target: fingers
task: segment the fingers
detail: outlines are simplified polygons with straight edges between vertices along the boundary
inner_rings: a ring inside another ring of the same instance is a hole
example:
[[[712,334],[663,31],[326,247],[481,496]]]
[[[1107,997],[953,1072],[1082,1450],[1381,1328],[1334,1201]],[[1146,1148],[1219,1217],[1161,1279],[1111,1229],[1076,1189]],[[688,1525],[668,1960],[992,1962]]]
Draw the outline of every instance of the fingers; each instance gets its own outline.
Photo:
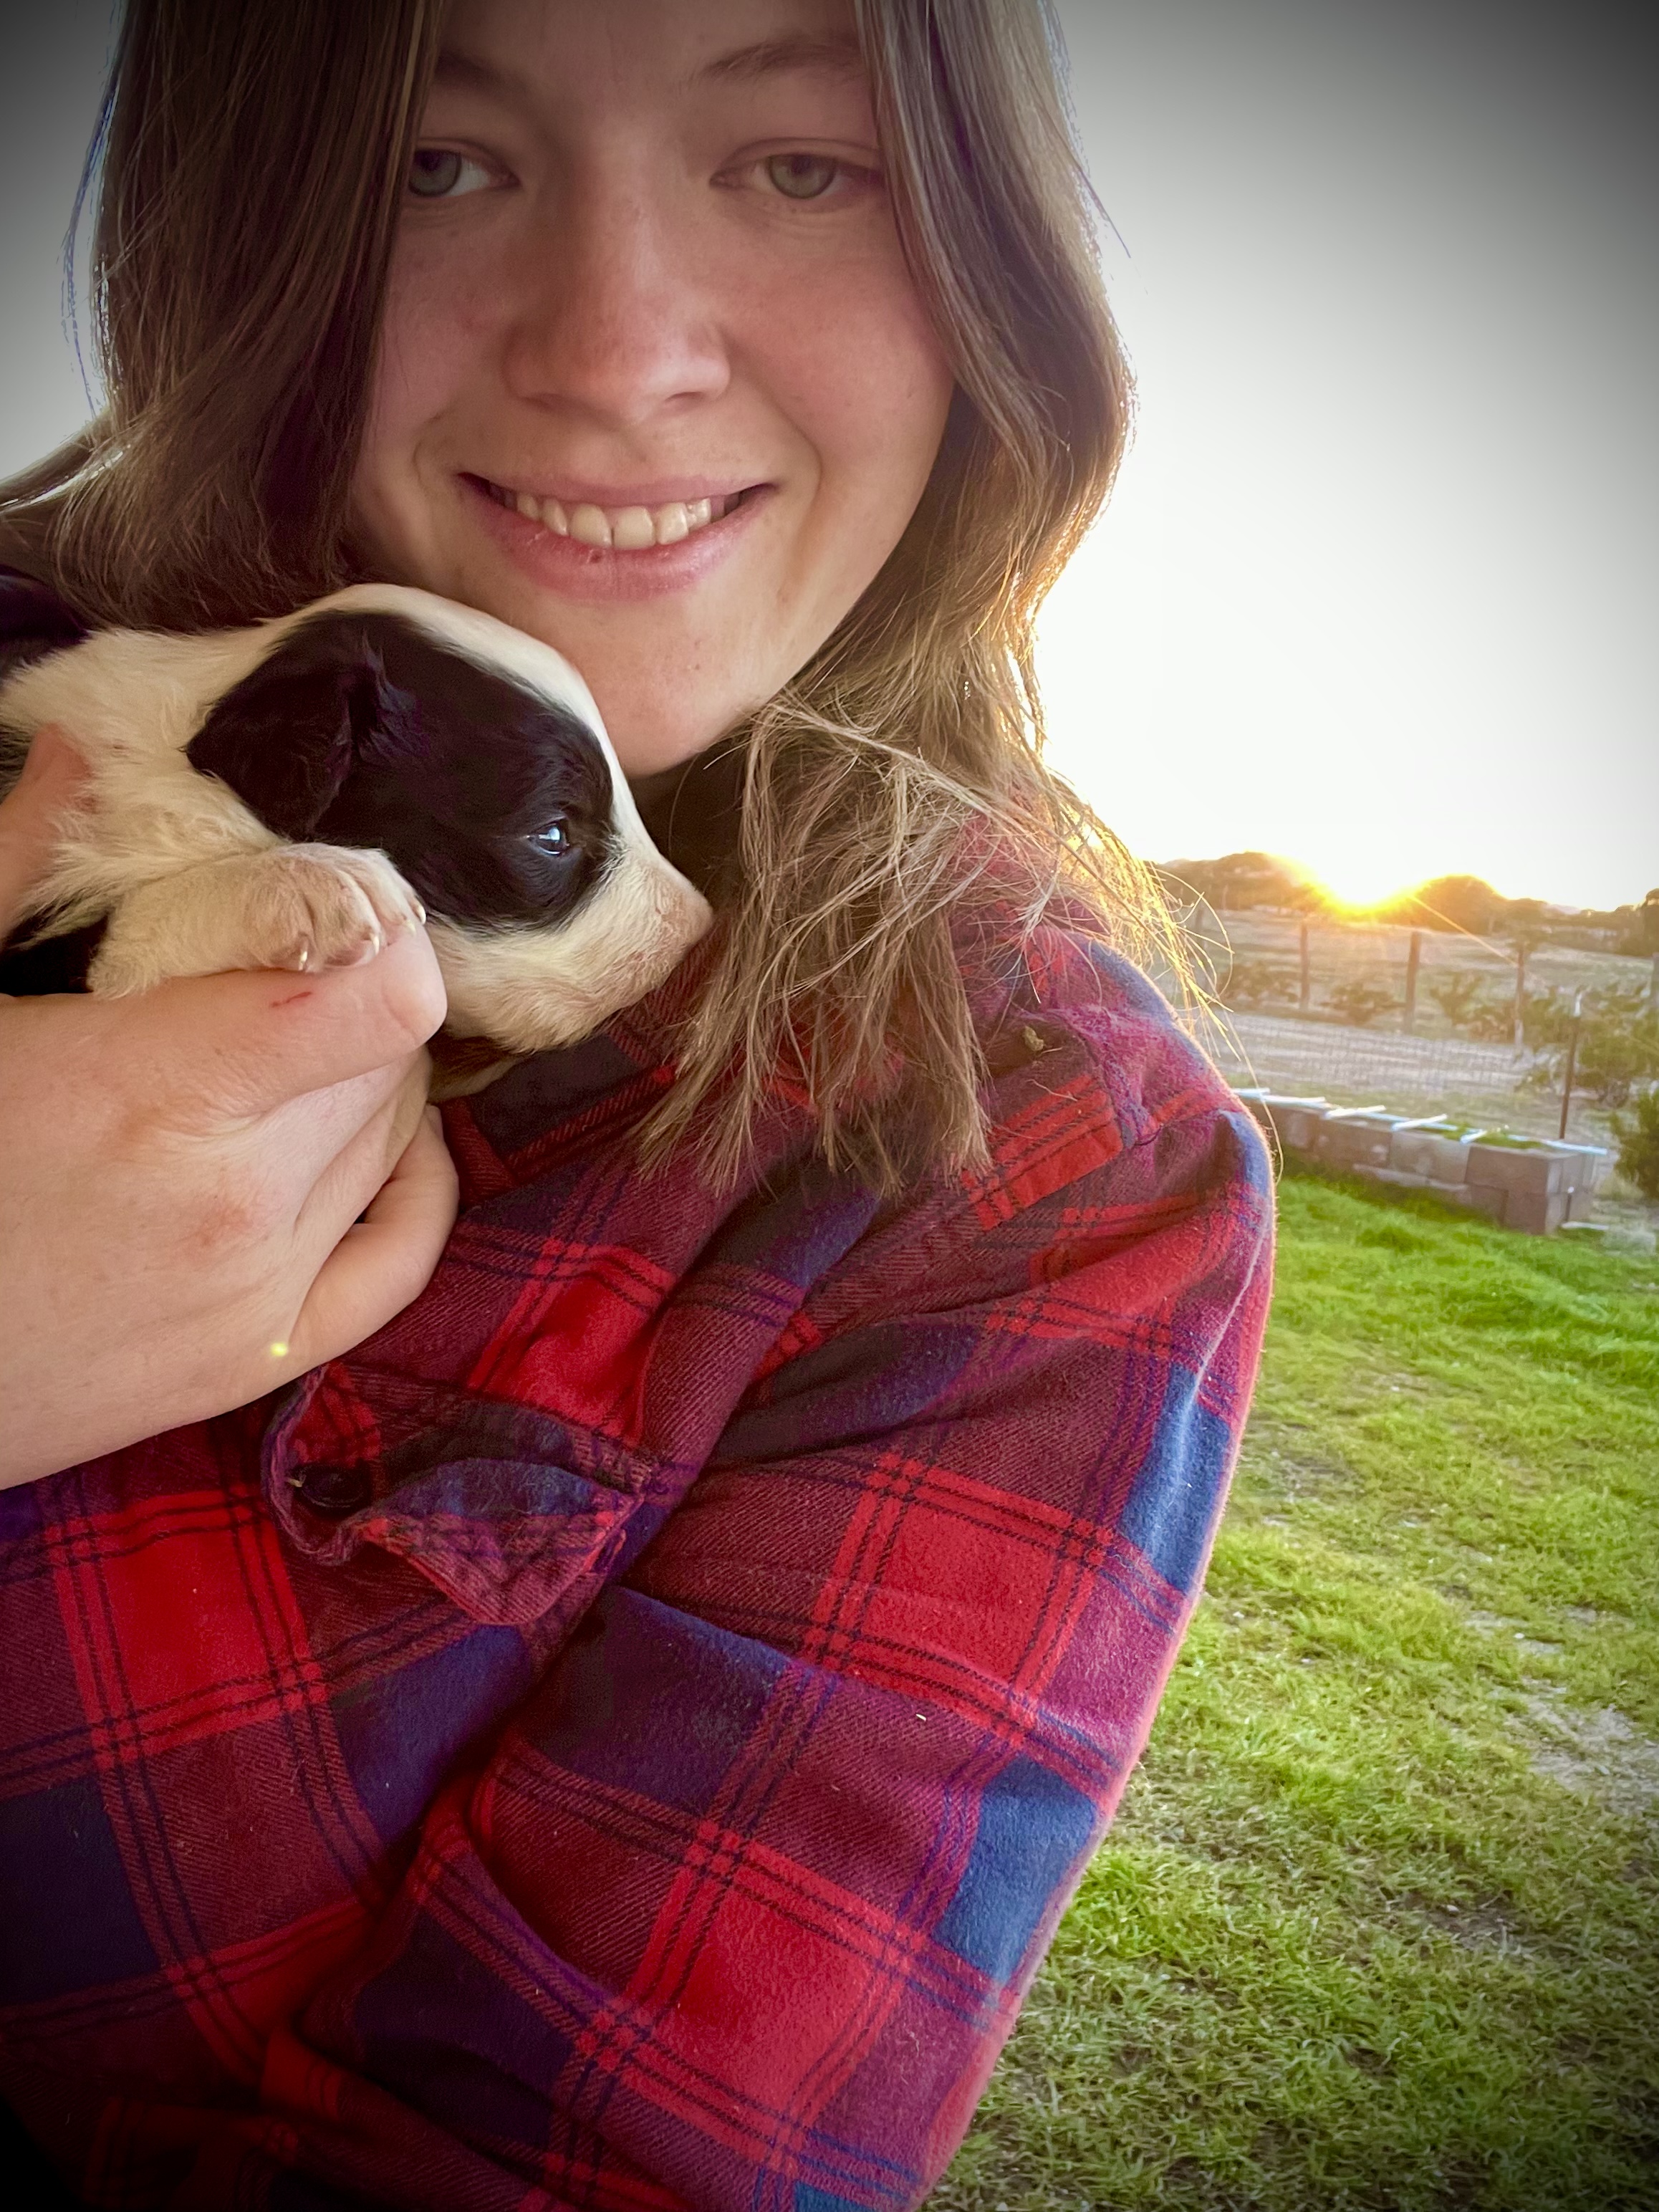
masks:
[[[272,1146],[282,1160],[284,1183],[295,1198],[295,1237],[319,1266],[386,1182],[419,1127],[427,1103],[430,1062],[423,1051],[401,1064],[292,1103],[260,1123],[256,1140],[262,1151]]]
[[[282,1376],[297,1374],[350,1350],[398,1315],[419,1295],[434,1273],[457,1213],[459,1186],[435,1108],[423,1109],[411,1138],[361,1222],[348,1231],[315,1278],[280,1366]]]
[[[362,965],[303,975],[268,971],[229,973],[176,981],[128,998],[104,1000],[95,1021],[106,1066],[120,1072],[128,1097],[149,1095],[178,1126],[199,1129],[254,1118],[277,1106],[405,1060],[441,1026],[447,1007],[442,979],[425,931],[413,927],[395,935],[378,956]],[[27,913],[28,892],[46,871],[60,817],[86,783],[87,768],[62,732],[48,725],[35,735],[17,784],[0,805],[0,941]]]
[[[0,805],[0,939],[10,933],[27,911],[27,894],[46,870],[58,821],[86,783],[86,765],[59,731],[49,725],[36,734],[17,782]]]
[[[431,946],[422,931],[404,932],[364,965],[304,975],[266,971],[202,977],[164,984],[133,1000],[106,1002],[145,1030],[142,1059],[149,1084],[173,1115],[217,1122],[254,1118],[289,1101],[403,1061],[437,1030],[447,1011],[444,988]]]

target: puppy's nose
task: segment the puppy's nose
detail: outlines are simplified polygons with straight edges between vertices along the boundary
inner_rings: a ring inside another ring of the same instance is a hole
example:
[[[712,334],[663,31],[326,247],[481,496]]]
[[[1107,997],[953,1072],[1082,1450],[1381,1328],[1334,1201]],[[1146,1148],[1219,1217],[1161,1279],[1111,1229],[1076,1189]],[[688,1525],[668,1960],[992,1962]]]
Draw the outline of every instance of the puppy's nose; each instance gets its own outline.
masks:
[[[684,951],[700,940],[714,923],[713,909],[702,894],[684,876],[665,861],[653,886],[654,903],[664,933]]]

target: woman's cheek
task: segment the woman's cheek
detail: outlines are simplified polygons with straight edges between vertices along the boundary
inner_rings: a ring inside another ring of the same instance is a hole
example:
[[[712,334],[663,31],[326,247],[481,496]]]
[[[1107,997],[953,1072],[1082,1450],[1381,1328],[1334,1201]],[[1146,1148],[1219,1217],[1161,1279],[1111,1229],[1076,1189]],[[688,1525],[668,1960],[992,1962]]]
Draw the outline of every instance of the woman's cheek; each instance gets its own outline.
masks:
[[[816,452],[827,489],[871,511],[901,510],[896,537],[921,494],[942,439],[954,386],[951,370],[895,248],[892,258],[847,270],[837,283],[814,270],[799,285],[781,285],[752,322],[752,360],[769,401]]]
[[[395,254],[389,283],[375,381],[374,418],[391,438],[406,438],[475,394],[493,349],[504,309],[505,289],[496,257],[484,251],[464,253],[457,241],[423,240]]]

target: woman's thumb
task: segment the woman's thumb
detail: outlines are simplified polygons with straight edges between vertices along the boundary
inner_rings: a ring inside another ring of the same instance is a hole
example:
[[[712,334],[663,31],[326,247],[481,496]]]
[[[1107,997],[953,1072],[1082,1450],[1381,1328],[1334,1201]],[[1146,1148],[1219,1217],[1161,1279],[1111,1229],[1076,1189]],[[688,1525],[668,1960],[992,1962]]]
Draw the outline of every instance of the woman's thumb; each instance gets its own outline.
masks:
[[[46,872],[61,817],[84,785],[87,771],[83,760],[60,731],[50,725],[36,733],[20,777],[0,805],[0,941],[13,930],[28,911],[28,894]]]

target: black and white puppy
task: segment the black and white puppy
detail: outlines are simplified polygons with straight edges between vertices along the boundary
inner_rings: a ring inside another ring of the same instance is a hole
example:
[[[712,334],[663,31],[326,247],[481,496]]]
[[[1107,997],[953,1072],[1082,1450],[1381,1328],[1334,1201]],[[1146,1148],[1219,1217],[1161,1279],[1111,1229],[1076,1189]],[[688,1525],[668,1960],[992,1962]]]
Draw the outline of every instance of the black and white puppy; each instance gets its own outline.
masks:
[[[426,925],[448,991],[448,1030],[521,1054],[575,1041],[662,981],[711,922],[707,902],[650,842],[586,685],[556,651],[489,617],[413,588],[366,584],[251,629],[198,636],[106,631],[32,663],[0,686],[0,790],[9,782],[35,730],[61,722],[89,767],[85,798],[65,823],[52,870],[35,894],[35,938],[103,926],[85,974],[93,994],[125,995],[168,979],[237,969],[316,967],[367,957],[398,929]]]

